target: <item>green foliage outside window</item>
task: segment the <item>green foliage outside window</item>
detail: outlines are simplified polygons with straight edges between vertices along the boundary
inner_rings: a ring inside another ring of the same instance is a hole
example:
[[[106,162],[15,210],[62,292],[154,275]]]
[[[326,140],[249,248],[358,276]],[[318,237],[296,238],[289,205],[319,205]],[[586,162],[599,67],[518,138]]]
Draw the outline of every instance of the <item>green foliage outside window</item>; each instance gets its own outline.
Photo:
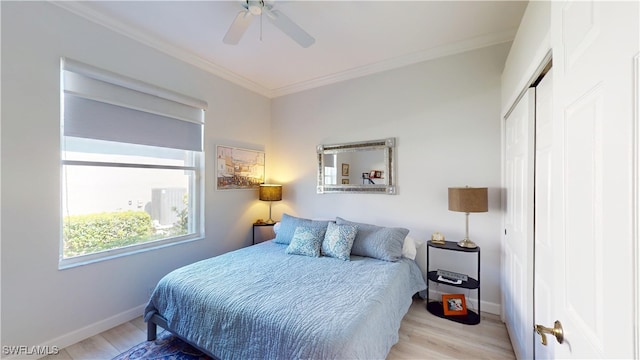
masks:
[[[63,230],[64,242],[63,254],[65,258],[73,257],[127,246],[187,234],[188,230],[189,214],[186,205],[187,199],[186,194],[183,200],[185,207],[180,210],[173,206],[172,211],[176,214],[177,220],[172,227],[159,229],[155,229],[151,216],[145,211],[131,211],[100,213],[65,217]]]
[[[143,211],[126,211],[122,212],[116,212],[81,215],[65,217],[64,222],[64,257],[72,257],[112,249],[154,240],[160,237],[154,234],[154,228],[150,215]]]
[[[178,210],[177,207],[172,207],[172,211],[176,214],[177,218],[177,222],[174,224],[176,228],[176,235],[181,235],[189,233],[188,232],[189,218],[188,206],[187,208],[188,202],[188,194],[184,194],[182,201],[185,207],[181,210]]]

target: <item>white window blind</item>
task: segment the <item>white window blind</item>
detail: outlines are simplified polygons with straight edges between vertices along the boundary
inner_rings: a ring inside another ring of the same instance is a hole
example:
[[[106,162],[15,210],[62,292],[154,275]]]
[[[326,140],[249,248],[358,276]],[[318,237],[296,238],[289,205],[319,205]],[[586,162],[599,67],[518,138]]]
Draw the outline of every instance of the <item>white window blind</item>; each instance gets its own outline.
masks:
[[[62,59],[64,99],[63,122],[63,135],[68,136],[157,146],[196,151],[202,151],[202,131],[204,119],[204,112],[207,108],[207,102],[196,99],[100,69],[69,59]]]

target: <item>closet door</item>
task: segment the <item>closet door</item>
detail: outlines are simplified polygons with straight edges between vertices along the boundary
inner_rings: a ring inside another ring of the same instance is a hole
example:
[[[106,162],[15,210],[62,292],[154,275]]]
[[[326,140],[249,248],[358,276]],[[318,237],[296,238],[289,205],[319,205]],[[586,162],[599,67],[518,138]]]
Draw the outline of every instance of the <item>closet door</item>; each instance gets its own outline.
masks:
[[[503,277],[503,298],[505,322],[517,357],[521,359],[529,359],[533,358],[533,296],[533,209],[534,143],[535,89],[531,88],[524,95],[505,120],[505,150],[504,195],[505,223]]]
[[[553,110],[553,69],[551,69],[536,86],[536,109],[535,172],[535,202],[534,259],[534,318],[536,324],[554,324],[554,311],[555,272],[554,263],[554,235],[552,230],[553,198],[557,195],[554,191],[558,188],[557,178],[553,167],[554,161],[554,143],[553,122],[552,114]],[[549,338],[546,345],[542,345],[539,339],[535,339],[535,357],[539,359],[547,359],[552,358],[556,343],[555,339]],[[532,336],[535,336],[531,327]]]

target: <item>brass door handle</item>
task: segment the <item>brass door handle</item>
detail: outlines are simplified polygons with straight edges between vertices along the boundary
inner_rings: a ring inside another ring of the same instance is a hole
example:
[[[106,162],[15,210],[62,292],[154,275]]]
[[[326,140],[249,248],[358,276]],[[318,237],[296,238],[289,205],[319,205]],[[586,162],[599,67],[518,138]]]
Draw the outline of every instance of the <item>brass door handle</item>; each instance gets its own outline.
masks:
[[[563,329],[560,321],[556,320],[553,328],[548,328],[541,325],[535,324],[535,330],[541,337],[541,343],[546,346],[547,342],[546,333],[554,336],[559,344],[562,344],[564,339],[563,334]]]

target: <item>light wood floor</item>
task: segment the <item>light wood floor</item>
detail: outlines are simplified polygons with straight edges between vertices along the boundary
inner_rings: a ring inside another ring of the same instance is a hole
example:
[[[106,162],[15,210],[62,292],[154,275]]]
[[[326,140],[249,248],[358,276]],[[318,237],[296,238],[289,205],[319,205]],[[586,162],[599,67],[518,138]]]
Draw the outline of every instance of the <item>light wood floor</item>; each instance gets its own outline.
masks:
[[[399,342],[392,347],[387,359],[516,359],[505,327],[496,315],[482,313],[481,323],[473,326],[460,324],[434,316],[425,310],[425,300],[414,300],[409,311],[402,321],[399,333]],[[131,321],[61,350],[60,354],[45,357],[46,360],[93,360],[110,359],[127,350],[137,344],[146,340],[146,325],[141,316]]]

